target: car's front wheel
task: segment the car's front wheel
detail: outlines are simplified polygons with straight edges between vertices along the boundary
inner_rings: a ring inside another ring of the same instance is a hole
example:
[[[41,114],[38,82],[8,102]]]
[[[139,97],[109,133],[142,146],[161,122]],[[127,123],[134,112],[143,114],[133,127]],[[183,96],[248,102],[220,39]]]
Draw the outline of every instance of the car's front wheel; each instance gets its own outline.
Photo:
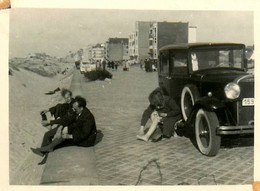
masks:
[[[203,154],[207,156],[216,156],[219,150],[221,141],[221,137],[217,135],[216,134],[216,129],[219,125],[219,122],[217,116],[215,112],[206,111],[203,109],[199,109],[196,115],[195,124],[195,135],[198,148],[202,154]]]

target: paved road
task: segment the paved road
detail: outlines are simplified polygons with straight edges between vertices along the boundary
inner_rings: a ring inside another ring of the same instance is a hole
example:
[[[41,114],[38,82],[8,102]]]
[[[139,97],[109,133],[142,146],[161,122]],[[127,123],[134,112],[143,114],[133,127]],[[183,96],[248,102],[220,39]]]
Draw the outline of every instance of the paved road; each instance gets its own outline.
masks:
[[[229,141],[226,140],[219,153],[216,157],[207,157],[200,154],[192,144],[189,139],[182,137],[176,137],[156,143],[149,142],[147,143],[136,140],[136,134],[139,128],[141,116],[143,111],[148,105],[148,95],[158,85],[156,73],[146,73],[137,68],[130,68],[130,72],[123,72],[120,67],[118,72],[113,71],[113,79],[109,81],[86,82],[85,78],[78,73],[76,79],[80,81],[82,93],[88,100],[88,106],[95,116],[97,124],[97,128],[104,134],[102,141],[94,147],[94,150],[96,158],[97,170],[100,185],[162,185],[190,184],[195,185],[200,184],[204,185],[221,184],[251,184],[253,180],[253,140],[246,138],[233,139]]]

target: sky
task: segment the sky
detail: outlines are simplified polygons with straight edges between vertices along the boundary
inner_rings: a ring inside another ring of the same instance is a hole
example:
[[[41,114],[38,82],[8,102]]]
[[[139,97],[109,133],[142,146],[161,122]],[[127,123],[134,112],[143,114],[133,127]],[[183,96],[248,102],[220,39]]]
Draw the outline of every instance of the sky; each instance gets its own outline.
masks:
[[[125,10],[119,9],[115,10],[93,9],[54,9],[20,8],[18,9],[12,9],[10,13],[10,30],[9,53],[9,58],[18,57],[24,57],[30,53],[34,53],[38,52],[45,53],[52,56],[63,57],[67,55],[70,51],[74,52],[91,44],[102,43],[111,37],[126,37],[135,30],[135,21],[152,21],[183,22],[189,22],[189,26],[197,26],[197,42],[234,42],[243,43],[247,45],[254,45],[254,16],[252,11],[176,11],[172,10],[168,11],[152,10]]]

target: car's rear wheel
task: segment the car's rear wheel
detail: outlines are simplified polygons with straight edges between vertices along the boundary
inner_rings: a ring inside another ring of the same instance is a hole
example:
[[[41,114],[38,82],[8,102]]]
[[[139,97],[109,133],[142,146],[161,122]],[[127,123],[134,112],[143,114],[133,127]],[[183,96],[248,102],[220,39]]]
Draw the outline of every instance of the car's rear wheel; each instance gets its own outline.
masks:
[[[196,115],[195,124],[195,135],[198,148],[202,154],[206,155],[207,156],[214,156],[218,153],[220,146],[221,141],[221,137],[216,135],[216,129],[219,125],[219,122],[216,113],[214,112],[205,111],[204,109],[199,109]]]
[[[183,119],[186,121],[188,118],[195,103],[199,97],[199,95],[198,91],[196,87],[192,85],[188,85],[183,88],[181,96],[181,108]]]

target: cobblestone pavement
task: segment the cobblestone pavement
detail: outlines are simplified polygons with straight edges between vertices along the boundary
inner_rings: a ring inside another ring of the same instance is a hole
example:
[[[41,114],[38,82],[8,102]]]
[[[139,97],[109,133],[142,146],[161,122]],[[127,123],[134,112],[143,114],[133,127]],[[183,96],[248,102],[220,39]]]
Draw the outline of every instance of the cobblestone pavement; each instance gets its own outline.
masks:
[[[147,73],[134,66],[129,72],[123,72],[120,67],[118,72],[113,72],[113,77],[112,81],[100,81],[96,82],[82,83],[82,90],[88,101],[88,106],[95,116],[97,124],[97,128],[103,132],[104,136],[101,142],[95,146],[95,152],[100,185],[169,185],[188,184],[192,185],[237,184],[251,184],[253,180],[253,138],[239,138],[226,141],[216,157],[207,157],[202,155],[194,146],[188,138],[182,137],[173,137],[170,139],[164,139],[157,143],[148,142],[148,143],[136,140],[136,135],[139,129],[141,116],[143,111],[148,105],[148,95],[158,84],[156,73]],[[82,77],[82,81],[86,80]]]

